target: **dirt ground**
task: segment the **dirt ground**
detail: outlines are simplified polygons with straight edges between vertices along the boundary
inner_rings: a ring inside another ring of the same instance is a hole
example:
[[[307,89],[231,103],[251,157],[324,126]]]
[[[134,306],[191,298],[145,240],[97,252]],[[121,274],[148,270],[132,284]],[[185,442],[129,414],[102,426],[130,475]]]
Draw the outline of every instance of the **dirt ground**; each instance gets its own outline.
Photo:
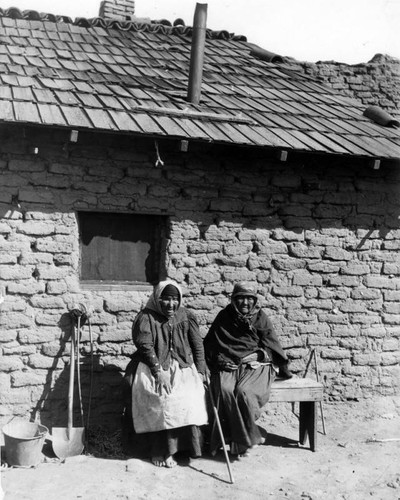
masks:
[[[2,485],[4,500],[57,500],[72,499],[95,500],[208,500],[221,499],[250,500],[254,499],[347,500],[365,500],[369,498],[381,500],[400,500],[400,397],[386,397],[351,403],[323,403],[326,435],[322,433],[322,420],[318,422],[319,431],[317,452],[313,452],[297,443],[298,434],[297,405],[292,413],[292,404],[286,403],[272,407],[260,418],[259,425],[268,432],[266,443],[253,451],[250,457],[230,463],[235,483],[230,484],[228,472],[223,453],[213,458],[207,455],[202,458],[190,461],[183,458],[174,469],[157,468],[147,461],[120,456],[104,458],[92,454],[69,458],[63,463],[48,455],[37,468],[2,468]]]

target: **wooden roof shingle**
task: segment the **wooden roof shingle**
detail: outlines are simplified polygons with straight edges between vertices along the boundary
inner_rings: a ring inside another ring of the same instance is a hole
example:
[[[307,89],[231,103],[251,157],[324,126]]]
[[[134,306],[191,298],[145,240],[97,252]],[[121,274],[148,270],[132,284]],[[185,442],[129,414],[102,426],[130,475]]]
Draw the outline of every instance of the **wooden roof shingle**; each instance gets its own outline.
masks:
[[[236,37],[224,31],[216,32],[207,31],[201,101],[197,106],[186,101],[191,47],[191,27],[175,27],[151,23],[122,23],[99,18],[77,20],[15,9],[0,9],[0,122],[53,126],[176,138],[180,139],[341,155],[395,159],[400,159],[400,129],[379,126],[363,115],[365,106],[295,70],[289,60],[270,62],[260,59],[244,37]]]

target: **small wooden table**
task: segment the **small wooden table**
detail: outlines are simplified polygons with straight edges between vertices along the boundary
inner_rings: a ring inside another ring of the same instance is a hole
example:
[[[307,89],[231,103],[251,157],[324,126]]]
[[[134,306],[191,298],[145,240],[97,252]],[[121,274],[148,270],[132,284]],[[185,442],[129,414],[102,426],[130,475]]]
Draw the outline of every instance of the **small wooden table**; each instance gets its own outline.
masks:
[[[316,451],[317,445],[317,431],[318,409],[316,403],[322,401],[323,397],[323,385],[315,380],[308,378],[302,378],[294,377],[290,379],[282,379],[278,378],[273,382],[269,402],[299,402],[300,406],[299,431],[299,441],[303,446],[308,438],[311,451]]]

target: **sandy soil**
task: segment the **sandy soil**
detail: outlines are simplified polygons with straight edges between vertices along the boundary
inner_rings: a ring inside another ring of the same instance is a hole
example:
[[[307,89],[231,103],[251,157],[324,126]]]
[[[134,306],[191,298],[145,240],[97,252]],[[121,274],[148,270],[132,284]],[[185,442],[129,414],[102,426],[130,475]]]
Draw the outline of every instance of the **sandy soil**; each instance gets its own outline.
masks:
[[[250,500],[254,499],[347,500],[364,500],[369,498],[381,500],[400,500],[400,398],[386,397],[361,402],[324,404],[326,436],[322,432],[322,423],[319,419],[318,449],[315,453],[297,443],[298,433],[297,406],[293,414],[291,403],[272,407],[260,419],[259,425],[268,431],[266,443],[253,451],[249,458],[230,463],[235,482],[231,485],[223,453],[213,458],[209,456],[190,461],[184,459],[173,469],[157,468],[147,461],[119,456],[112,458],[83,455],[68,459],[63,463],[54,458],[49,457],[35,469],[2,468],[2,485],[5,500],[57,500],[70,499],[97,500],[206,500],[221,499]]]

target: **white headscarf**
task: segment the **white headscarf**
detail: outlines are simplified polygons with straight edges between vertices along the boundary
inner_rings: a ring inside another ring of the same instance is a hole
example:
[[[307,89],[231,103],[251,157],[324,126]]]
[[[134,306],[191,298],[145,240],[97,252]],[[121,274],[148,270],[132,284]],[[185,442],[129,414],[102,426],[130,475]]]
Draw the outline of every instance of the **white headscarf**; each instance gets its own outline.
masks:
[[[173,280],[167,279],[168,280],[161,281],[155,286],[153,292],[148,301],[145,307],[155,311],[160,314],[164,315],[164,314],[161,308],[160,302],[160,298],[164,289],[168,285],[172,285],[177,289],[179,296],[179,302],[177,310],[182,306],[182,291],[180,285]]]

